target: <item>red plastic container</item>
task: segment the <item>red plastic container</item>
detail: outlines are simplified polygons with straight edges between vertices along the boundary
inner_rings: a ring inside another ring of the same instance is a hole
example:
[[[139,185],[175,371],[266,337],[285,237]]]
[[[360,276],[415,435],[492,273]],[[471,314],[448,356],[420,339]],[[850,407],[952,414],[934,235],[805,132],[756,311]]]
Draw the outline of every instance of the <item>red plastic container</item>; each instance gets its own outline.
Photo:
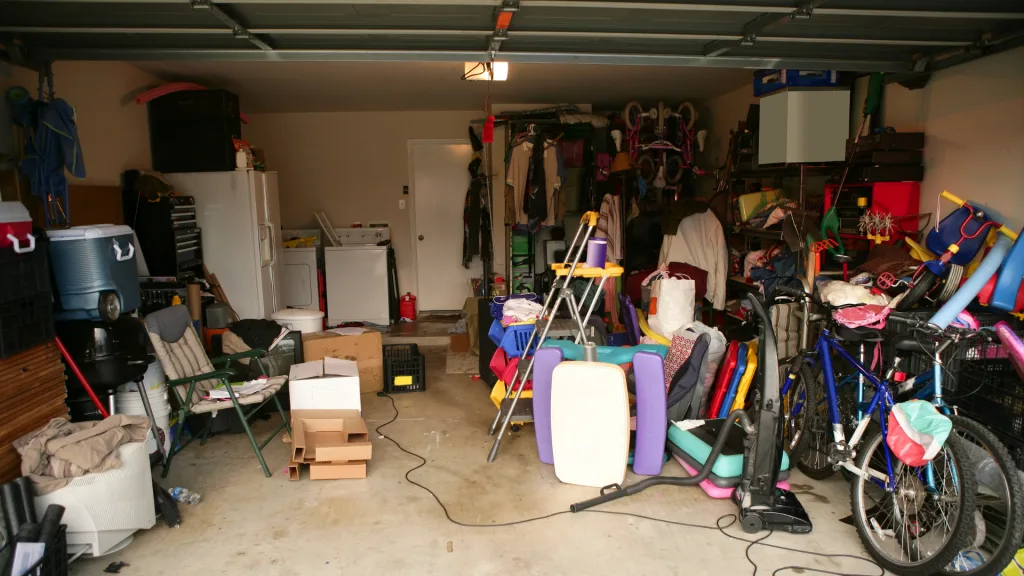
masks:
[[[416,321],[416,297],[410,293],[407,293],[400,297],[399,311],[401,319],[412,321]]]
[[[32,252],[35,247],[35,239],[32,234],[32,224],[31,217],[27,209],[19,202],[0,202],[0,249],[6,249],[11,246],[17,255]]]

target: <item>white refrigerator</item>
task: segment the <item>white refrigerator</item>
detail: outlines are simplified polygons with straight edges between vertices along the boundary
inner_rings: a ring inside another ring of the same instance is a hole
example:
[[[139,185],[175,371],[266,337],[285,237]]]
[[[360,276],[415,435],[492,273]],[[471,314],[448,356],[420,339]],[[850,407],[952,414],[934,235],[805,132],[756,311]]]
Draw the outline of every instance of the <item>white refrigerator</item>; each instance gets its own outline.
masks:
[[[280,219],[280,205],[276,172],[261,172],[250,169],[228,172],[182,173],[163,174],[179,193],[194,197],[198,224],[201,228],[204,262],[208,270],[216,275],[232,307],[240,319],[269,319],[274,312],[283,308],[283,274],[281,258],[282,246]]]

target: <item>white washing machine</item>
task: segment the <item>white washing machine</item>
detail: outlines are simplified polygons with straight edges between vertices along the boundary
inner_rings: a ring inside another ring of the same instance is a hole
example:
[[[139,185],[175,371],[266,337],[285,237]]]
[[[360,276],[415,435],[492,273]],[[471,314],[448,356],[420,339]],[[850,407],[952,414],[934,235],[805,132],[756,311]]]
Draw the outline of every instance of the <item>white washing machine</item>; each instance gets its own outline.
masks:
[[[328,326],[334,326],[344,322],[360,321],[380,325],[388,325],[390,320],[390,301],[388,254],[390,247],[390,228],[335,228],[341,246],[325,246],[324,250],[327,302]]]
[[[284,306],[288,308],[297,308],[321,311],[319,273],[322,250],[320,243],[320,229],[301,229],[299,230],[282,230],[282,240],[287,243],[290,239],[315,237],[312,246],[300,246],[291,248],[284,246],[282,259],[284,287],[283,292]]]

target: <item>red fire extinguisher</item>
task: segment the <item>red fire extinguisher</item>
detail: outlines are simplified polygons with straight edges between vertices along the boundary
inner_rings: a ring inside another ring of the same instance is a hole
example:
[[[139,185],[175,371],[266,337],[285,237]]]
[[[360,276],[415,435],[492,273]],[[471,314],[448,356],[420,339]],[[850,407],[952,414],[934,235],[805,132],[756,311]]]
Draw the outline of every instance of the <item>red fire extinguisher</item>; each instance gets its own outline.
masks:
[[[400,305],[399,309],[400,313],[401,320],[416,321],[416,297],[410,293],[407,293],[400,297]]]

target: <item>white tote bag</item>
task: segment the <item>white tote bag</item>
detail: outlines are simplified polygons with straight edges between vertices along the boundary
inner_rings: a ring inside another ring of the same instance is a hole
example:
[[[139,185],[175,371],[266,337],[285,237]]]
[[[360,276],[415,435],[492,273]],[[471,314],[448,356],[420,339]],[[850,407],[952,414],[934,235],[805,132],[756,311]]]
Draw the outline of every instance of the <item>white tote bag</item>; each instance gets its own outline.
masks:
[[[645,280],[644,284],[652,282],[651,296],[648,321],[652,330],[670,340],[676,331],[694,324],[695,314],[695,282],[685,275],[670,275],[667,270],[659,269]]]

